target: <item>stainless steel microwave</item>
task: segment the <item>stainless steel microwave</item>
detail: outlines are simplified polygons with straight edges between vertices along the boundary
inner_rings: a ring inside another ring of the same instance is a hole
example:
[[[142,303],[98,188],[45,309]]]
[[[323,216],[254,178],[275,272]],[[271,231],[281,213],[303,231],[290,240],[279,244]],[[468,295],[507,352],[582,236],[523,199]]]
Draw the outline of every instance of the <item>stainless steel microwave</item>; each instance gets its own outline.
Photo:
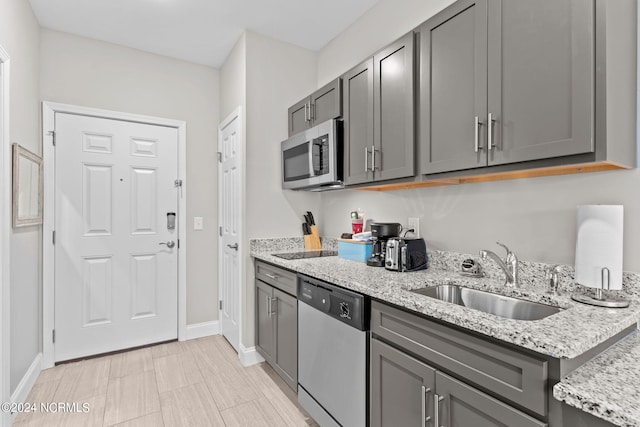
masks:
[[[282,189],[302,189],[312,191],[321,191],[331,189],[343,188],[342,177],[342,124],[340,120],[332,119],[293,136],[281,143],[282,177]]]

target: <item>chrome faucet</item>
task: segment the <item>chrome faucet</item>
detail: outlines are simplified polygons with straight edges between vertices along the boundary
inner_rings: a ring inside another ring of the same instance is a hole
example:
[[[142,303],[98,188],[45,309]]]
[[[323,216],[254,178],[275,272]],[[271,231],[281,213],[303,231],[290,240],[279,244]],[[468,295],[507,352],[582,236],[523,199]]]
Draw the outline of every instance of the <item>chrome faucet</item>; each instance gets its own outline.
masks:
[[[518,287],[519,283],[518,274],[518,258],[508,247],[500,242],[495,242],[504,248],[508,252],[504,261],[496,254],[489,250],[480,250],[479,253],[480,258],[484,260],[488,257],[494,260],[502,269],[505,273],[506,277],[505,281],[505,285],[509,287]]]

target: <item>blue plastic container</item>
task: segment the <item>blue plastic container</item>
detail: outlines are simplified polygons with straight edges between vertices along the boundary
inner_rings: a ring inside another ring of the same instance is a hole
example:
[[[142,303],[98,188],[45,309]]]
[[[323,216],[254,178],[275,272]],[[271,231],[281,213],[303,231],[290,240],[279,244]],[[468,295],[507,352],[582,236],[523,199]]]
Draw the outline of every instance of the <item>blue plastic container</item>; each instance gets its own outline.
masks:
[[[345,259],[361,262],[364,262],[371,257],[373,246],[373,242],[362,242],[344,239],[338,239],[338,256]]]

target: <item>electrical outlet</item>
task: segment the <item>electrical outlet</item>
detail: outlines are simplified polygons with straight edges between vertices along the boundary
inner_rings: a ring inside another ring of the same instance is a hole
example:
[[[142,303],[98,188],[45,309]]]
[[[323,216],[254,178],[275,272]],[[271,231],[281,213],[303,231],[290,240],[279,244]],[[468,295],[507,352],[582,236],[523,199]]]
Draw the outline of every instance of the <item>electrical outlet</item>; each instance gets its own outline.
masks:
[[[408,219],[408,224],[407,229],[413,229],[414,231],[415,237],[420,237],[420,233],[419,218],[415,217],[411,217],[409,218]]]
[[[194,230],[203,230],[203,217],[194,217]]]

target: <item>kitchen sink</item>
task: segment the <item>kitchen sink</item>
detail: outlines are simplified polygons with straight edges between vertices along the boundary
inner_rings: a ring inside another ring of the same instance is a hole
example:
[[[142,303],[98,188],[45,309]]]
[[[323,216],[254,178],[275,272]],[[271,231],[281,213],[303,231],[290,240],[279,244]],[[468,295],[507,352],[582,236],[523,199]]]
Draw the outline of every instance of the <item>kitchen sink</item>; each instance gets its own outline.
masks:
[[[451,303],[463,306],[509,319],[530,321],[534,320],[538,320],[560,312],[561,308],[544,304],[532,302],[456,285],[439,285],[437,286],[424,288],[413,290],[412,292]]]

